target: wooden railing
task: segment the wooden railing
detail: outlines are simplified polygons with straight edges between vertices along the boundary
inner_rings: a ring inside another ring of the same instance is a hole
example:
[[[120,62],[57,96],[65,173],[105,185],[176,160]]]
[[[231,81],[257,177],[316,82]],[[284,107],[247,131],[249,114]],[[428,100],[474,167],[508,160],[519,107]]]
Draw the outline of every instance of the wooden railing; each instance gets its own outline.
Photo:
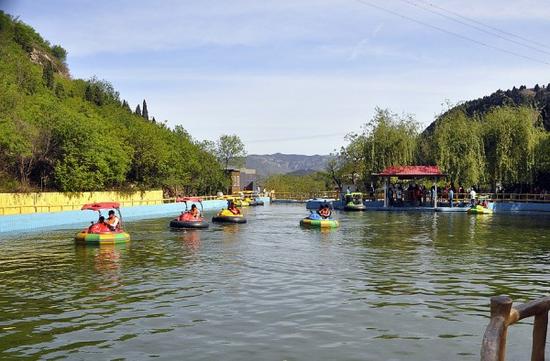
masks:
[[[512,308],[512,299],[506,296],[497,296],[491,298],[491,319],[486,329],[483,339],[481,353],[481,361],[505,361],[506,351],[507,328],[522,319],[534,316],[533,335],[532,342],[531,361],[544,361],[545,357],[545,349],[548,321],[548,313],[550,309],[550,297],[546,297],[516,306]]]

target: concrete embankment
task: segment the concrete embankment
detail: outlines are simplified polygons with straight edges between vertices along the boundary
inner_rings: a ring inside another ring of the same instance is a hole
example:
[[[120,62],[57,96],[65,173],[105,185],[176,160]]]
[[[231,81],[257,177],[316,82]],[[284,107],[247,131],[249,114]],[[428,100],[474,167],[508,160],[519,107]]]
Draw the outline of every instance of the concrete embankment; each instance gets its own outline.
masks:
[[[65,228],[68,226],[76,225],[76,229],[86,227],[93,220],[97,219],[97,213],[90,211],[79,211],[71,211],[12,215],[0,216],[0,233],[13,232],[22,232],[33,231],[42,229]],[[173,215],[175,216],[185,209],[185,203],[164,203],[166,204],[149,205],[129,207],[125,207],[121,209],[124,220],[133,220],[159,217]],[[227,206],[227,201],[223,200],[204,200],[203,205],[204,211],[217,211]],[[270,198],[261,198],[265,204],[269,204]]]

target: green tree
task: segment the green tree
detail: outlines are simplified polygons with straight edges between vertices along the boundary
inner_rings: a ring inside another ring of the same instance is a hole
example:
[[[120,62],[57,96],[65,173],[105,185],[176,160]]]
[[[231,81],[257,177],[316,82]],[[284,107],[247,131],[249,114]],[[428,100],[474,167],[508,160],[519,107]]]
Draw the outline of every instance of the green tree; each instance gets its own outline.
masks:
[[[534,174],[535,156],[535,147],[541,131],[539,113],[532,108],[524,107],[497,107],[483,117],[483,138],[489,178],[493,187],[498,183],[507,184],[532,183]]]
[[[137,116],[142,116],[142,114],[141,109],[139,103],[136,107],[134,114],[139,115]]]
[[[42,76],[44,85],[49,89],[53,89],[54,85],[54,71],[51,62],[48,62],[44,65],[43,70],[43,74]]]
[[[52,53],[57,59],[63,63],[66,61],[67,53],[67,52],[64,48],[59,45],[53,45],[51,49]]]
[[[242,165],[246,156],[245,146],[241,140],[237,135],[221,135],[216,144],[217,151],[217,155],[220,163],[226,170],[231,162],[235,166]]]
[[[475,185],[484,180],[485,168],[485,161],[482,135],[480,122],[473,119],[468,118],[462,110],[458,109],[447,113],[437,123],[434,135],[436,150],[435,158],[437,163],[445,173],[449,174],[453,182],[470,186]]]
[[[364,145],[364,154],[365,174],[377,173],[389,166],[400,165],[408,165],[414,162],[419,126],[415,119],[411,115],[399,116],[386,109],[376,108],[376,113],[372,120],[364,126],[364,137],[361,141]]]
[[[538,141],[535,150],[535,160],[536,164],[535,169],[535,178],[536,182],[539,186],[543,188],[547,188],[550,183],[550,133],[540,133]]]
[[[127,101],[125,100],[123,100],[122,106],[126,111],[131,112],[130,106],[129,105]]]
[[[56,83],[55,88],[55,94],[58,98],[62,98],[65,96],[65,92],[63,84],[59,82],[60,83]]]
[[[142,114],[141,114],[144,119],[149,120],[148,110],[147,108],[147,104],[145,100],[145,98],[143,101]]]
[[[266,178],[263,182],[266,189],[274,190],[277,192],[289,192],[306,193],[310,192],[323,191],[327,190],[323,175],[318,173],[314,174],[304,175],[290,175],[284,174],[276,175],[272,175]]]

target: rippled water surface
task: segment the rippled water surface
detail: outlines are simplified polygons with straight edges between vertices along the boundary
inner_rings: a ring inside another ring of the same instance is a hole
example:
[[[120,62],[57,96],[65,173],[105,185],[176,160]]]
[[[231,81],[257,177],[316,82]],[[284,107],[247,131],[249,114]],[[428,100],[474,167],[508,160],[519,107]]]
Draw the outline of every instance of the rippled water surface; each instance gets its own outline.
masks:
[[[50,231],[0,239],[0,359],[143,360],[152,358],[171,360],[478,360],[482,335],[488,321],[489,296],[506,293],[519,302],[547,295],[550,288],[550,220],[549,216],[486,215],[370,212],[335,214],[342,224],[339,229],[326,232],[298,228],[299,219],[306,214],[303,205],[273,205],[248,210],[249,224],[224,226],[212,225],[208,230],[175,232],[167,228],[170,217],[126,223],[132,242],[124,247],[75,247],[72,238],[76,230]],[[528,321],[511,328],[509,339],[509,359],[529,358],[531,326]]]

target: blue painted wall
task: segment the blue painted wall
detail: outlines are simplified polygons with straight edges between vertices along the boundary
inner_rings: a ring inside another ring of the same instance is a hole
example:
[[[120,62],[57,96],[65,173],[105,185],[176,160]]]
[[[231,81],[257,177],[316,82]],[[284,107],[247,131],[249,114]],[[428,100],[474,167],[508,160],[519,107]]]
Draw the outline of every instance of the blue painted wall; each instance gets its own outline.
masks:
[[[496,202],[494,208],[495,213],[504,212],[550,212],[550,203],[532,203],[518,202],[516,203],[512,202],[508,203],[500,202]]]
[[[0,233],[9,232],[31,231],[46,228],[51,228],[55,227],[62,228],[69,225],[80,224],[82,228],[88,226],[90,222],[97,220],[97,213],[92,211],[66,211],[64,212],[40,213],[4,216],[0,216]],[[124,220],[130,220],[161,217],[159,216],[179,215],[181,211],[185,210],[185,203],[169,203],[167,204],[130,207],[121,209]],[[226,207],[228,203],[224,200],[208,200],[203,202],[203,207],[205,211],[211,210],[216,211]],[[269,204],[270,198],[266,197],[261,197],[265,204]]]

